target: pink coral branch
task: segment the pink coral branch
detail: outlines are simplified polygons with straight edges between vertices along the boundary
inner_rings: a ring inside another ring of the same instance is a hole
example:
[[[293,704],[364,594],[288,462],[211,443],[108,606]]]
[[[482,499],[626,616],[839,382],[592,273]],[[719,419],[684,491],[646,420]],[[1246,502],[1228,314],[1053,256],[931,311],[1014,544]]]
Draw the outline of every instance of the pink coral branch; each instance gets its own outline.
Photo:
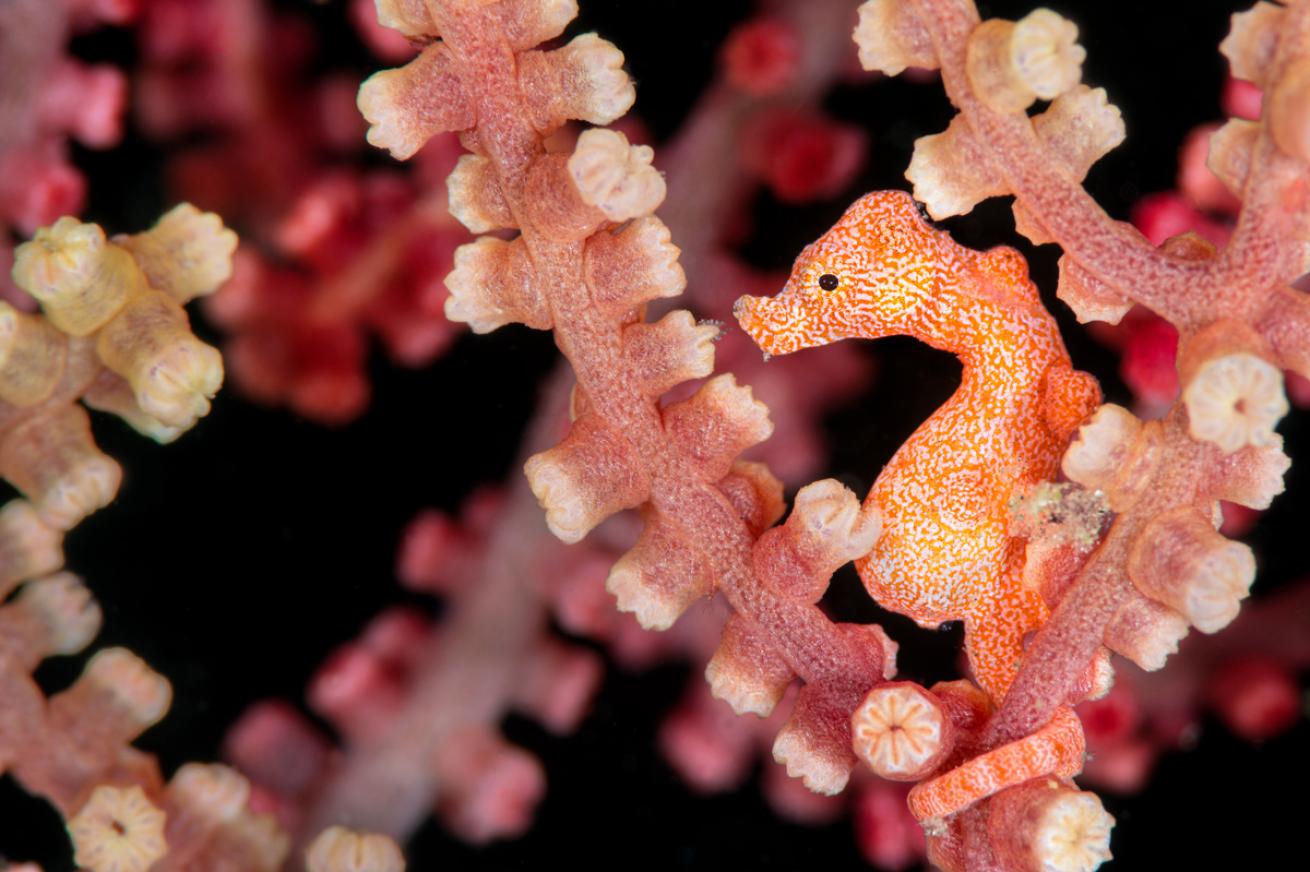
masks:
[[[477,190],[460,181],[451,208],[470,227],[516,226],[522,235],[511,244],[485,238],[457,253],[447,313],[485,331],[512,319],[556,330],[556,340],[578,374],[575,426],[561,446],[530,458],[526,471],[554,533],[571,542],[616,510],[648,503],[646,532],[610,575],[610,589],[649,626],[666,626],[692,602],[717,586],[746,623],[746,644],[721,648],[713,684],[742,705],[772,707],[788,674],[799,674],[808,684],[774,751],[819,790],[840,790],[853,763],[846,720],[864,692],[883,677],[889,648],[880,634],[836,627],[812,604],[826,586],[826,576],[877,532],[874,520],[860,517],[841,486],[814,490],[811,510],[798,513],[770,545],[752,549],[755,531],[777,516],[775,486],[763,470],[731,459],[769,432],[763,409],[729,378],[714,379],[689,399],[660,410],[653,400],[681,380],[709,373],[701,329],[678,312],[649,327],[631,323],[626,313],[635,303],[680,291],[682,279],[661,224],[643,216],[664,194],[642,167],[650,159],[613,134],[585,133],[568,162],[543,153],[542,133],[569,117],[606,122],[626,110],[632,96],[613,48],[587,34],[554,53],[528,52],[517,65],[513,55],[560,28],[573,11],[507,5],[504,10],[433,4],[410,23],[442,36],[440,51],[404,70],[380,74],[361,88],[361,108],[374,124],[371,139],[403,154],[444,125],[462,126],[476,116],[476,157],[465,159],[455,175],[479,173],[486,181]],[[446,116],[410,118],[405,115],[424,76],[459,96]],[[639,337],[658,329],[668,336],[658,357],[640,349]],[[607,222],[639,218],[622,234],[594,233]],[[699,545],[689,553],[680,549],[693,528]]]
[[[549,541],[526,483],[512,488],[497,526],[483,550],[483,560],[438,634],[409,656],[436,666],[423,669],[402,706],[389,714],[385,728],[377,735],[349,747],[343,760],[329,771],[304,815],[306,837],[337,821],[350,821],[397,836],[408,835],[447,797],[455,794],[453,774],[439,763],[440,748],[455,756],[471,730],[488,736],[514,703],[524,665],[544,630],[546,614],[538,560],[542,541]],[[544,397],[537,432],[529,437],[528,446],[545,444],[557,429],[568,388],[558,376]],[[489,808],[478,826],[493,825],[500,812]],[[539,535],[524,535],[535,528]]]
[[[1060,164],[1038,158],[1048,147],[1018,113],[987,104],[988,95],[971,76],[966,51],[978,23],[975,14],[964,4],[929,2],[922,4],[922,19],[941,62],[946,90],[980,138],[973,141],[1043,231],[1042,238],[1060,241],[1068,259],[1095,277],[1171,318],[1192,341],[1191,360],[1213,358],[1244,340],[1210,340],[1220,345],[1205,349],[1206,338],[1215,334],[1217,317],[1246,319],[1276,348],[1276,333],[1262,323],[1269,304],[1306,306],[1304,299],[1287,297],[1283,284],[1301,267],[1291,254],[1298,249],[1281,243],[1294,230],[1297,213],[1282,193],[1298,159],[1277,151],[1267,135],[1260,139],[1246,178],[1246,203],[1231,242],[1218,256],[1176,246],[1161,253],[1109,218],[1067,174],[1051,170]],[[1195,407],[1190,424],[1173,415],[1159,455],[1170,460],[1155,467],[1188,497],[1155,505],[1153,496],[1132,507],[1132,517],[1123,516],[1129,504],[1117,506],[1122,515],[1083,573],[1084,583],[1076,585],[1032,644],[1031,667],[1008,698],[993,728],[993,736],[1014,738],[1041,724],[1095,649],[1104,628],[1132,595],[1121,574],[1131,545],[1145,519],[1212,494],[1210,479],[1196,470],[1188,474],[1181,458],[1195,453],[1185,432],[1197,433]],[[1300,41],[1297,24],[1283,34],[1279,58],[1296,58]],[[916,182],[922,195],[932,204],[941,189],[927,185],[922,170]],[[1200,365],[1184,360],[1184,375],[1193,375]],[[1280,356],[1285,365],[1298,366],[1293,354]],[[924,164],[938,158],[921,146]],[[1217,298],[1227,311],[1216,317],[1214,306]],[[1142,493],[1156,495],[1162,492],[1150,487]],[[942,179],[951,179],[951,171],[943,168]]]

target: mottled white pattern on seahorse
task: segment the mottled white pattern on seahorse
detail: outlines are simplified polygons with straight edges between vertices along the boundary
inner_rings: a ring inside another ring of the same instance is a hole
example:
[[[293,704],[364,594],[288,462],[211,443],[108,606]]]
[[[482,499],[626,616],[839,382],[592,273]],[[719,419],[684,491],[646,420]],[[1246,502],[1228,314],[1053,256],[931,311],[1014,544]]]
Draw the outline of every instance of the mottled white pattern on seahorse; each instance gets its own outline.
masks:
[[[768,354],[782,354],[843,339],[909,335],[957,355],[963,364],[962,386],[897,450],[866,498],[881,511],[884,532],[872,552],[855,563],[868,592],[883,606],[930,626],[949,620],[965,621],[966,648],[977,682],[995,699],[1002,697],[1016,674],[1024,636],[1046,620],[1048,612],[1038,593],[1021,584],[1025,543],[1009,533],[1007,508],[1014,493],[1029,485],[1056,477],[1059,460],[1076,424],[1099,404],[1099,391],[1093,378],[1073,370],[1053,319],[1041,304],[1021,254],[1004,246],[980,253],[958,245],[948,235],[927,225],[908,194],[893,191],[872,193],[857,201],[831,230],[802,252],[783,291],[775,298],[741,298],[736,311],[742,326]],[[837,277],[831,291],[821,286],[822,276]]]

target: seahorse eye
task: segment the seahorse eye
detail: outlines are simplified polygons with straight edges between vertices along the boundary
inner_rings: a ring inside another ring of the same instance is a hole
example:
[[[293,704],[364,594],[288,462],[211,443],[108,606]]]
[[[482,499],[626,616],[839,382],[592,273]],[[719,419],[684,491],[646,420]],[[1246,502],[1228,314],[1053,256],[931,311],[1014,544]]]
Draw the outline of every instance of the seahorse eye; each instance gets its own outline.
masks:
[[[838,277],[832,274],[824,274],[819,277],[818,281],[819,287],[825,291],[833,291],[838,287],[839,281]]]

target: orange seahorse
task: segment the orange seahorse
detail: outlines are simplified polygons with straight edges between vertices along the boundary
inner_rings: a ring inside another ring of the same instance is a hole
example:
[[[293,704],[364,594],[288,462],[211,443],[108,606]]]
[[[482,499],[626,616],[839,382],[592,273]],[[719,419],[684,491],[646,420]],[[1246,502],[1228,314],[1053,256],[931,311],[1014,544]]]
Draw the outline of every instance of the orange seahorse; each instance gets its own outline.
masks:
[[[908,193],[887,190],[858,199],[832,229],[801,253],[783,290],[774,298],[742,297],[733,309],[742,327],[771,356],[848,338],[908,335],[957,355],[963,364],[962,384],[949,400],[920,426],[883,469],[867,498],[881,513],[884,531],[873,551],[855,563],[866,588],[876,601],[927,626],[963,619],[967,652],[976,681],[996,701],[1004,695],[1016,673],[1025,635],[1047,620],[1048,610],[1037,592],[1023,585],[1024,542],[1009,530],[1009,502],[1023,487],[1056,477],[1061,456],[1074,430],[1100,401],[1094,378],[1073,369],[1053,318],[1042,305],[1020,253],[1006,246],[980,252],[957,245],[947,234],[926,224]]]

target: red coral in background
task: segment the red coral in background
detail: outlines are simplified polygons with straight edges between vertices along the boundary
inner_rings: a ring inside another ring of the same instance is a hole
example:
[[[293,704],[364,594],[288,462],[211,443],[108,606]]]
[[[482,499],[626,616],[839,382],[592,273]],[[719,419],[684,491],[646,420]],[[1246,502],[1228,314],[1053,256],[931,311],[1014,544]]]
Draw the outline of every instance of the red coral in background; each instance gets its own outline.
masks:
[[[244,232],[236,280],[207,306],[211,317],[230,336],[225,348],[237,390],[262,403],[287,406],[308,418],[337,425],[361,415],[372,393],[366,366],[372,338],[377,337],[394,363],[412,368],[428,364],[445,350],[456,334],[441,314],[451,254],[468,236],[446,213],[444,177],[455,156],[450,142],[433,144],[410,172],[367,170],[358,166],[364,128],[353,103],[358,77],[348,69],[320,69],[325,62],[310,22],[262,0],[148,0],[139,32],[143,59],[137,82],[137,116],[148,137],[176,144],[167,166],[172,190],[231,217]],[[388,38],[356,3],[348,16],[370,48],[393,61],[414,53],[407,41]]]
[[[272,242],[281,262],[263,259],[248,246],[239,260],[235,280],[206,306],[208,315],[231,336],[225,349],[237,387],[259,402],[288,406],[308,418],[338,424],[356,418],[367,406],[371,389],[365,370],[370,335],[377,335],[394,363],[412,368],[426,365],[446,349],[457,333],[440,311],[448,294],[442,281],[451,268],[453,251],[468,236],[446,213],[444,189],[379,170],[363,175],[343,170],[329,172],[307,186],[275,229]],[[442,145],[435,145],[428,163],[447,164]]]
[[[757,174],[772,193],[782,202],[795,203],[832,197],[847,187],[860,169],[867,150],[867,141],[862,131],[850,125],[836,123],[816,113],[784,110],[761,115],[745,132],[741,159]]]
[[[79,213],[84,205],[86,181],[69,160],[69,139],[95,149],[110,148],[120,140],[128,87],[123,72],[109,65],[85,65],[66,55],[73,34],[104,24],[124,25],[137,12],[134,0],[12,0],[0,7],[0,105],[0,297],[23,306],[26,298],[9,281],[14,235],[25,237],[63,215]]]

